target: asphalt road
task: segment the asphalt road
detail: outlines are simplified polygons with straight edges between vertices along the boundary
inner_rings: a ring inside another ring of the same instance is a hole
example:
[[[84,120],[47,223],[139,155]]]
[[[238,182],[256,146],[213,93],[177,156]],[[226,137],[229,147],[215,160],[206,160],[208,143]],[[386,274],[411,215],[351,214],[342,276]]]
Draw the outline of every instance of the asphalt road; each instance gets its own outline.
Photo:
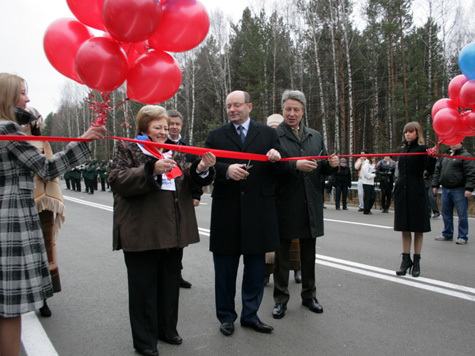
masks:
[[[351,206],[349,211],[337,211],[327,203],[325,213],[325,235],[317,241],[317,297],[325,309],[323,314],[315,314],[300,305],[300,286],[291,279],[290,287],[291,296],[285,318],[275,321],[271,314],[274,303],[272,296],[273,280],[266,288],[259,315],[262,321],[275,327],[274,333],[267,335],[241,328],[237,322],[234,336],[226,337],[220,334],[214,308],[214,274],[208,234],[211,197],[206,193],[196,209],[202,242],[185,248],[183,276],[194,285],[191,289],[181,289],[178,330],[184,341],[180,346],[159,343],[158,348],[161,356],[206,355],[430,355],[475,355],[475,258],[475,238],[465,246],[435,241],[443,226],[441,218],[432,221],[432,232],[425,235],[421,264],[421,278],[396,277],[394,271],[400,264],[401,243],[400,233],[392,231],[393,213],[384,214],[375,209],[373,215],[364,215]],[[44,319],[34,313],[24,317],[24,355],[32,356],[79,355],[137,355],[133,350],[128,316],[126,271],[122,252],[112,251],[112,193],[101,192],[91,195],[64,190],[67,208],[66,219],[58,240],[58,259],[63,290],[47,301],[54,316]],[[237,310],[240,314],[240,284],[238,279]],[[470,218],[470,230],[474,231],[474,220]]]

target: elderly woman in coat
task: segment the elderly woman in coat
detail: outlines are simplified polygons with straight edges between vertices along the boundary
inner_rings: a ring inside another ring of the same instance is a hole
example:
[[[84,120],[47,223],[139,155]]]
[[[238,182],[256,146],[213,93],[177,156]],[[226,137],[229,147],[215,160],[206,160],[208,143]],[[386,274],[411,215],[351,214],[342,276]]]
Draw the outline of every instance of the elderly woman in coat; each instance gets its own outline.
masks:
[[[20,350],[21,330],[21,315],[42,307],[45,300],[53,294],[44,241],[33,193],[34,185],[33,180],[34,174],[51,181],[72,167],[81,163],[91,153],[86,142],[75,142],[68,144],[64,150],[48,158],[26,140],[1,140],[0,145],[0,355],[18,355]],[[25,110],[29,100],[24,79],[18,76],[6,73],[0,73],[0,135],[25,135],[20,125],[27,124],[37,119]],[[103,138],[104,126],[90,127],[81,137],[93,140]]]
[[[187,162],[186,155],[169,151],[162,154],[155,146],[136,143],[120,144],[112,163],[108,180],[114,193],[113,250],[123,250],[128,275],[129,309],[134,348],[142,355],[158,355],[157,346],[158,340],[173,344],[181,344],[182,340],[177,331],[179,289],[182,249],[188,245],[199,241],[199,237],[191,189],[196,184],[203,186],[211,183],[214,176],[215,155],[207,152],[201,160],[197,160],[192,163]],[[164,108],[156,105],[146,105],[138,112],[136,120],[137,140],[165,143],[168,137],[169,118]]]
[[[406,271],[412,269],[412,276],[417,278],[420,274],[420,262],[423,239],[423,233],[431,231],[430,222],[430,214],[427,195],[424,180],[424,169],[432,174],[435,167],[436,159],[430,156],[425,154],[421,155],[401,155],[398,162],[398,168],[399,172],[394,191],[394,209],[395,213],[394,230],[402,232],[402,262],[400,268],[396,273],[398,275],[406,275]],[[403,130],[403,140],[400,153],[425,153],[428,148],[425,144],[422,129],[419,123],[414,121],[406,124]],[[414,234],[414,254],[412,261],[410,255],[412,240],[412,231]],[[438,148],[433,148],[434,152],[438,154]]]
[[[302,281],[301,299],[304,306],[317,313],[324,312],[316,297],[315,268],[315,260],[316,238],[323,235],[323,190],[322,175],[332,175],[340,160],[337,156],[333,156],[328,160],[317,161],[305,159],[289,162],[286,169],[286,173],[280,175],[280,180],[277,185],[277,211],[280,240],[280,248],[276,252],[274,270],[274,296],[275,306],[273,310],[273,317],[279,319],[284,316],[290,296],[288,288],[289,270],[289,247],[292,239],[299,238]],[[318,132],[305,126],[302,121],[305,110],[306,101],[304,94],[297,90],[292,91],[288,90],[283,93],[282,100],[282,105],[284,120],[276,129],[283,154],[288,157],[323,156],[327,155],[322,135]]]

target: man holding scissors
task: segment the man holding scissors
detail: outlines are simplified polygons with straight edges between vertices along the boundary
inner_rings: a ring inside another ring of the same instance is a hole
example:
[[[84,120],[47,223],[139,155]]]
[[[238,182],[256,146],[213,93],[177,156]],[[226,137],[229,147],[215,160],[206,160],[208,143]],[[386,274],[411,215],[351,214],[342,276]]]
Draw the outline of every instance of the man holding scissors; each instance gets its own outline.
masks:
[[[274,266],[274,296],[275,306],[272,313],[275,319],[279,319],[284,316],[290,296],[288,288],[289,270],[289,247],[292,239],[299,238],[302,281],[302,288],[301,293],[302,305],[316,313],[323,313],[323,308],[316,298],[315,266],[316,238],[323,235],[323,194],[324,184],[321,179],[321,175],[331,175],[334,168],[338,167],[339,160],[338,156],[332,155],[330,159],[309,159],[305,157],[328,156],[322,136],[319,132],[305,126],[302,119],[305,112],[306,100],[302,92],[295,90],[288,90],[283,93],[282,100],[282,105],[284,120],[276,129],[279,139],[283,155],[287,157],[302,157],[302,159],[282,163],[285,173],[279,175],[279,180],[277,186],[277,209],[280,238],[280,249],[276,251]]]
[[[272,178],[280,164],[271,161],[279,161],[281,157],[278,151],[280,147],[276,132],[273,128],[258,123],[248,118],[253,106],[248,93],[241,91],[234,91],[227,96],[226,101],[227,116],[231,122],[209,132],[205,145],[208,148],[267,155],[268,161],[250,161],[246,159],[218,158],[216,165],[216,177],[214,182],[211,218],[210,250],[213,254],[215,270],[215,293],[217,317],[221,324],[220,329],[221,333],[228,336],[234,333],[234,322],[237,318],[235,307],[236,282],[240,256],[244,258],[244,272],[242,286],[242,307],[240,322],[242,326],[251,328],[258,332],[271,333],[274,328],[261,322],[257,314],[263,296],[264,282],[265,253],[277,250],[279,242],[274,191]]]

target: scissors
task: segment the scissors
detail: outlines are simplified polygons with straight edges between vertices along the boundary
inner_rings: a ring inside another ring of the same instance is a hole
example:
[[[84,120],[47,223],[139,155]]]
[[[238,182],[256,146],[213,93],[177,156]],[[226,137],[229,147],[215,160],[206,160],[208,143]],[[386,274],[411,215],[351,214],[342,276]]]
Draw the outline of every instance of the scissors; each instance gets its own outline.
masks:
[[[254,166],[249,164],[252,162],[251,161],[250,159],[247,164],[242,167],[247,171],[250,171],[248,170]]]
[[[325,159],[311,159],[309,160],[317,163],[318,163],[324,160]],[[318,156],[322,156],[321,155],[323,151],[323,148],[318,155]]]

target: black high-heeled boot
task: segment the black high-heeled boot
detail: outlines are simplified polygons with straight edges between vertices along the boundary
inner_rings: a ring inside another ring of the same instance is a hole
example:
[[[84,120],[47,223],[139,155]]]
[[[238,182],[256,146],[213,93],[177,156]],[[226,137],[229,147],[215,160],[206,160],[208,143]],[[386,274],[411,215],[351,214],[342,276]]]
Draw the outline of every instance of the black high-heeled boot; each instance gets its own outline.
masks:
[[[412,261],[410,257],[410,254],[406,253],[402,253],[402,262],[399,270],[396,271],[396,274],[402,276],[406,275],[406,272],[409,268],[409,273],[411,270],[411,268],[413,265]]]
[[[420,254],[415,254],[414,253],[413,258],[412,277],[419,277],[420,273],[420,261],[421,257]]]

